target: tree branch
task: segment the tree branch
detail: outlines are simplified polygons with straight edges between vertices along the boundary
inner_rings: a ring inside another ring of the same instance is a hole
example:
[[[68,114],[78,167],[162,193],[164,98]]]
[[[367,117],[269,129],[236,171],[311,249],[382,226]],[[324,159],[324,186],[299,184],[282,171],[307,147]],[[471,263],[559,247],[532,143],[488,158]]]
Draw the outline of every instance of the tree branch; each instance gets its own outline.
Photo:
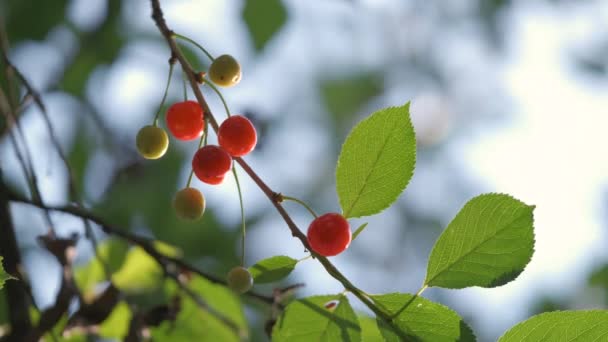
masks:
[[[8,189],[8,198],[12,201],[31,205],[44,210],[49,210],[62,212],[91,221],[99,225],[106,234],[121,238],[132,244],[140,247],[147,253],[166,270],[174,266],[183,271],[184,270],[198,275],[214,283],[227,285],[226,281],[220,278],[205,272],[181,259],[165,255],[159,252],[153,245],[151,240],[131,233],[123,229],[113,226],[82,207],[72,206],[47,206],[29,199],[17,194]],[[245,295],[267,304],[273,304],[275,299],[271,296],[266,296],[249,290]]]
[[[6,282],[5,287],[5,293],[8,306],[11,308],[9,318],[11,329],[9,340],[22,340],[27,333],[31,328],[31,323],[29,315],[29,301],[28,290],[24,281],[20,270],[22,266],[14,229],[11,218],[9,207],[9,195],[6,187],[2,179],[1,169],[0,172],[0,253],[4,258],[4,267],[7,272],[18,279]]]
[[[404,340],[407,340],[407,336],[392,322],[392,318],[377,306],[367,296],[364,292],[355,286],[326,258],[318,254],[311,250],[305,234],[300,230],[280,203],[276,194],[241,157],[234,159],[243,169],[264,193],[272,203],[289,228],[293,236],[299,239],[302,244],[322,265],[331,276],[340,282],[343,286],[360,300],[382,320],[399,336]],[[164,17],[159,0],[150,0],[152,8],[152,18],[171,49],[172,54],[178,59],[188,79],[196,98],[206,114],[206,117],[214,130],[217,134],[218,128],[218,124],[200,89],[195,72],[175,41],[173,31],[169,29]]]

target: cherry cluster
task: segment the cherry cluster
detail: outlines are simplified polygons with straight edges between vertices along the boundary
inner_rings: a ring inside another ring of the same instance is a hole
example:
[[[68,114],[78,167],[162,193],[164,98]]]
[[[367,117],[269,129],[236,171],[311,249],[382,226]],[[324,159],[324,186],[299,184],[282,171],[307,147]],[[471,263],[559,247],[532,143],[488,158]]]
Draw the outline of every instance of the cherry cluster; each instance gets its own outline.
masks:
[[[198,102],[185,100],[172,104],[166,112],[166,127],[175,139],[186,141],[200,139],[199,147],[191,160],[192,170],[187,186],[177,192],[173,201],[173,207],[176,214],[180,219],[192,221],[200,219],[205,211],[205,198],[200,191],[190,186],[192,175],[196,175],[199,180],[206,184],[215,185],[221,184],[233,167],[233,158],[245,156],[255,148],[257,141],[256,129],[249,119],[240,115],[230,115],[226,106],[228,118],[220,124],[217,134],[218,145],[207,144],[207,124],[204,111]],[[314,219],[309,227],[307,238],[312,250],[321,256],[334,256],[344,251],[351,242],[351,232],[348,222],[340,213],[327,213]],[[141,156],[147,159],[159,159],[166,153],[170,140],[164,129],[158,126],[159,109],[153,124],[141,128],[136,137],[136,146]],[[223,87],[235,86],[241,80],[241,68],[235,58],[229,55],[223,55],[212,60],[207,75],[211,82],[201,78],[202,84],[207,84],[221,96],[220,92],[213,84]],[[227,283],[234,290],[240,293],[246,292],[253,286],[253,279],[250,272],[242,266],[233,268],[228,274]],[[161,106],[164,102],[170,82],[173,68],[171,63],[168,83]],[[244,220],[243,216],[243,239],[244,237]]]

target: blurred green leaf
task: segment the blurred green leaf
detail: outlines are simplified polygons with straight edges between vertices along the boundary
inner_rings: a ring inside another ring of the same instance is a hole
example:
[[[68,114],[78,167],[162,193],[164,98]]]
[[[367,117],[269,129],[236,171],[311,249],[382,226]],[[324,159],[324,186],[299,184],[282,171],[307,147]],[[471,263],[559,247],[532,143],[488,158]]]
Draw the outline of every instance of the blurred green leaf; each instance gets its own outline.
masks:
[[[67,156],[74,181],[77,193],[84,194],[84,184],[86,172],[86,168],[93,154],[93,142],[83,120],[79,120],[75,130],[75,136],[72,144]],[[73,198],[70,200],[74,201],[77,200]]]
[[[2,289],[4,285],[4,282],[7,280],[15,279],[14,277],[7,273],[6,272],[3,267],[2,262],[3,258],[4,257],[0,256],[0,289]]]
[[[573,342],[602,341],[606,341],[608,336],[608,310],[592,310],[588,311],[565,311],[551,312],[538,315],[516,325],[504,334],[499,340],[499,342],[526,342],[549,341],[568,341]]]
[[[20,41],[29,39],[36,40],[40,40],[44,39],[51,29],[64,21],[67,5],[67,0],[38,1],[36,0],[8,0],[7,3],[0,4],[0,10],[3,10],[2,16],[6,23],[6,27],[10,41],[14,44]]]
[[[125,292],[130,293],[148,292],[157,288],[162,284],[164,273],[162,269],[155,259],[153,258],[140,247],[133,247],[127,254],[124,262],[119,271],[113,274],[112,280],[116,287]],[[180,255],[179,250],[164,243],[158,242],[154,243],[156,250],[168,256],[176,257]]]
[[[287,11],[281,0],[246,0],[243,12],[243,19],[248,29],[256,51],[260,52],[271,39],[285,24],[287,20]]]
[[[74,274],[75,281],[78,287],[83,293],[85,297],[94,295],[95,286],[105,280],[105,275],[103,267],[99,259],[93,256],[85,265],[75,267]],[[125,260],[128,249],[127,243],[122,240],[111,238],[98,243],[98,256],[105,262],[108,267],[110,272],[114,273],[119,270]]]
[[[304,298],[291,302],[287,307],[274,326],[272,334],[272,340],[277,342],[286,341],[293,342],[324,341],[361,341],[361,330],[358,320],[346,296],[338,295],[326,295],[324,296],[316,296]],[[336,306],[328,309],[326,305],[337,300],[338,302]]]
[[[493,287],[503,285],[515,279],[524,269],[530,260],[534,251],[533,211],[536,206],[530,206],[508,195],[491,193],[478,196],[470,200],[461,210],[441,235],[432,250],[427,267],[426,285],[450,288],[463,288],[472,286]]]
[[[602,287],[606,289],[608,289],[608,264],[605,264],[595,269],[589,276],[588,282],[590,284],[588,285]]]
[[[373,98],[381,94],[384,89],[383,79],[376,73],[365,73],[342,79],[326,80],[321,85],[321,91],[323,99],[330,113],[332,113],[338,122],[344,121],[357,113],[361,108]]]
[[[530,305],[530,309],[527,311],[533,315],[536,315],[542,313],[563,310],[567,309],[568,305],[564,301],[565,298],[554,298],[546,296],[542,296],[539,298],[535,299],[533,303]]]
[[[103,64],[109,64],[113,62],[126,42],[126,39],[120,30],[121,6],[122,2],[119,0],[108,0],[108,12],[102,24],[95,30],[91,32],[82,33],[76,30],[80,43],[80,48],[75,56],[66,66],[63,78],[60,82],[60,87],[65,91],[79,96],[83,95],[86,88],[86,84],[93,70]]]
[[[360,315],[358,316],[361,328],[362,338],[362,342],[384,342],[385,340],[381,333],[379,329],[375,318],[365,315]]]
[[[422,297],[409,294],[397,293],[391,293],[389,294],[377,295],[371,296],[373,301],[392,316],[396,315],[393,321],[402,332],[414,341],[447,342],[457,341],[462,342],[475,341],[476,339],[472,331],[456,312],[446,306],[430,301]],[[385,338],[389,342],[402,340],[380,319],[376,319],[382,334]]]
[[[285,256],[273,256],[273,257],[261,260],[249,268],[249,270],[256,284],[269,283],[278,281],[288,276],[294,269],[298,261],[292,258]]]
[[[63,342],[86,342],[87,340],[85,334],[81,332],[70,331],[65,337],[63,333],[68,320],[67,314],[64,314],[55,325],[51,330],[51,332],[46,333],[43,337],[42,341],[47,342],[54,342],[58,341]],[[29,314],[32,324],[37,325],[40,319],[40,313],[37,309],[30,305]]]
[[[108,318],[104,321],[102,323],[99,328],[99,336],[106,338],[112,338],[120,340],[124,339],[128,332],[130,323],[132,317],[132,313],[127,303],[121,300],[114,308],[114,309]]]
[[[336,184],[339,200],[344,216],[348,218],[366,216],[376,214],[389,207],[404,190],[413,174],[416,158],[416,139],[409,115],[409,102],[403,106],[385,108],[374,113],[354,127],[344,143],[336,167]]]
[[[207,311],[202,309],[190,298],[172,286],[169,294],[181,293],[182,302],[180,311],[175,322],[163,322],[160,326],[151,329],[152,336],[155,341],[199,341],[204,342],[229,341],[241,341],[240,337],[214,315]],[[200,277],[194,277],[188,285],[192,290],[202,297],[206,304],[232,321],[246,334],[247,330],[247,325],[239,298],[225,286],[214,284]]]

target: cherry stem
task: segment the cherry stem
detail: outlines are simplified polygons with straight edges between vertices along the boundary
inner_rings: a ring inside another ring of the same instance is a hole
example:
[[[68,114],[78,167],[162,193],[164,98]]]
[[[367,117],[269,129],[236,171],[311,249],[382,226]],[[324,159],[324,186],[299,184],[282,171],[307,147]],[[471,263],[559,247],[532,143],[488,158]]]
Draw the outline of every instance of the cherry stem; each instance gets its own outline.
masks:
[[[173,32],[173,36],[177,38],[181,39],[190,43],[194,45],[202,51],[212,62],[215,60],[211,54],[201,45],[195,41],[183,35]]]
[[[167,97],[168,91],[170,84],[172,76],[174,64],[170,64],[169,74],[168,76],[166,85],[163,97],[160,104],[154,119],[153,124],[155,127],[158,126],[158,120],[164,104]]]
[[[224,98],[220,90],[208,80],[204,83],[214,90],[216,94],[220,97],[221,101],[222,102],[226,112],[227,116],[230,117],[231,115],[230,111],[228,107],[227,103]]]
[[[283,195],[280,196],[283,198],[281,199],[295,202],[301,205],[308,210],[308,211],[313,217],[317,218],[318,216],[312,208],[303,201],[294,197],[287,196]]]
[[[185,73],[182,73],[183,77],[183,95],[184,101],[186,101],[188,100],[187,91],[187,77]]]
[[[352,237],[352,241],[354,241],[358,236],[366,227],[369,224],[367,223],[363,223],[363,224],[359,226],[353,234]]]
[[[302,258],[298,260],[297,259],[297,263],[302,262],[300,261],[304,261],[308,259],[312,258],[312,254],[309,254],[309,255]]]
[[[241,266],[245,267],[244,266],[245,256],[245,247],[246,229],[246,225],[244,207],[242,193],[240,184],[235,165],[232,169],[234,176],[238,192],[241,212],[241,235],[242,233],[241,249],[242,253],[241,258]]]

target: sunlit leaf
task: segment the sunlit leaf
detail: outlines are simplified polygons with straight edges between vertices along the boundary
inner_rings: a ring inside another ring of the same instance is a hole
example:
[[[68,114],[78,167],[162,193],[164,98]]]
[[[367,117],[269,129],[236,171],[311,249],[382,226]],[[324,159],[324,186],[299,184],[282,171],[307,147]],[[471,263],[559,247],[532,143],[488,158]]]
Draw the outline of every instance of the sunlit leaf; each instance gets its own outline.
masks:
[[[362,342],[384,342],[385,340],[381,333],[379,329],[375,318],[365,315],[359,315],[359,319],[361,330]]]
[[[409,294],[397,293],[390,294],[378,295],[372,296],[373,301],[381,308],[392,316],[396,316],[393,321],[405,336],[407,336],[414,341],[444,342],[452,341],[467,342],[476,340],[472,331],[456,312],[445,306],[428,300],[422,297]],[[383,321],[379,317],[377,321],[381,332],[385,339],[390,342],[403,340]]]
[[[344,143],[338,160],[336,172],[336,183],[339,200],[344,216],[348,218],[366,216],[376,214],[389,207],[404,190],[413,174],[416,158],[416,139],[409,115],[409,103],[399,107],[390,107],[377,111],[354,127]]]
[[[499,342],[526,342],[549,341],[570,341],[568,342],[608,341],[608,310],[591,310],[589,311],[561,311],[545,313],[535,316],[514,326],[499,339]]]
[[[85,296],[92,296],[96,285],[106,280],[106,276],[102,265],[99,258],[108,266],[110,273],[114,273],[119,270],[123,263],[128,250],[128,244],[121,240],[110,238],[99,243],[97,253],[99,257],[93,257],[84,265],[75,267],[74,276],[76,283]]]
[[[116,287],[123,291],[136,293],[149,291],[159,287],[164,275],[163,270],[153,257],[146,253],[144,249],[140,247],[133,247],[127,254],[124,262],[119,271],[113,274],[112,280]],[[155,248],[160,252],[169,256],[177,256],[181,253],[176,248],[160,242],[154,242]]]
[[[2,264],[3,258],[4,257],[0,256],[0,289],[2,289],[6,280],[15,279],[14,277],[7,273],[6,272],[4,269]]]
[[[485,194],[474,198],[465,205],[437,240],[429,259],[425,285],[452,288],[463,288],[472,286],[493,287],[503,285],[513,280],[520,274],[531,259],[534,249],[533,214],[534,206],[530,206],[508,195],[502,194]]]
[[[291,302],[286,308],[284,312],[274,326],[272,336],[272,340],[277,342],[286,341],[293,342],[324,341],[361,341],[361,329],[357,318],[346,297],[339,295],[328,295],[324,296],[316,296],[304,298]],[[328,304],[336,301],[338,303],[334,306]]]
[[[99,336],[106,338],[112,338],[122,340],[127,334],[129,329],[129,325],[132,317],[132,313],[127,303],[121,300],[114,308],[112,312],[102,323],[99,328]]]
[[[294,269],[298,261],[286,256],[275,256],[270,258],[264,259],[258,262],[249,268],[249,270],[256,284],[269,283],[278,281],[288,276]]]
[[[248,336],[247,325],[242,307],[238,297],[231,290],[224,286],[215,284],[199,277],[194,277],[188,285],[202,300],[216,312],[220,313],[236,325],[239,331],[235,331],[223,322],[213,313],[203,309],[187,295],[171,286],[170,294],[180,294],[182,299],[181,309],[175,322],[164,322],[159,326],[151,329],[153,341],[198,341],[205,342],[228,341],[240,341]]]

